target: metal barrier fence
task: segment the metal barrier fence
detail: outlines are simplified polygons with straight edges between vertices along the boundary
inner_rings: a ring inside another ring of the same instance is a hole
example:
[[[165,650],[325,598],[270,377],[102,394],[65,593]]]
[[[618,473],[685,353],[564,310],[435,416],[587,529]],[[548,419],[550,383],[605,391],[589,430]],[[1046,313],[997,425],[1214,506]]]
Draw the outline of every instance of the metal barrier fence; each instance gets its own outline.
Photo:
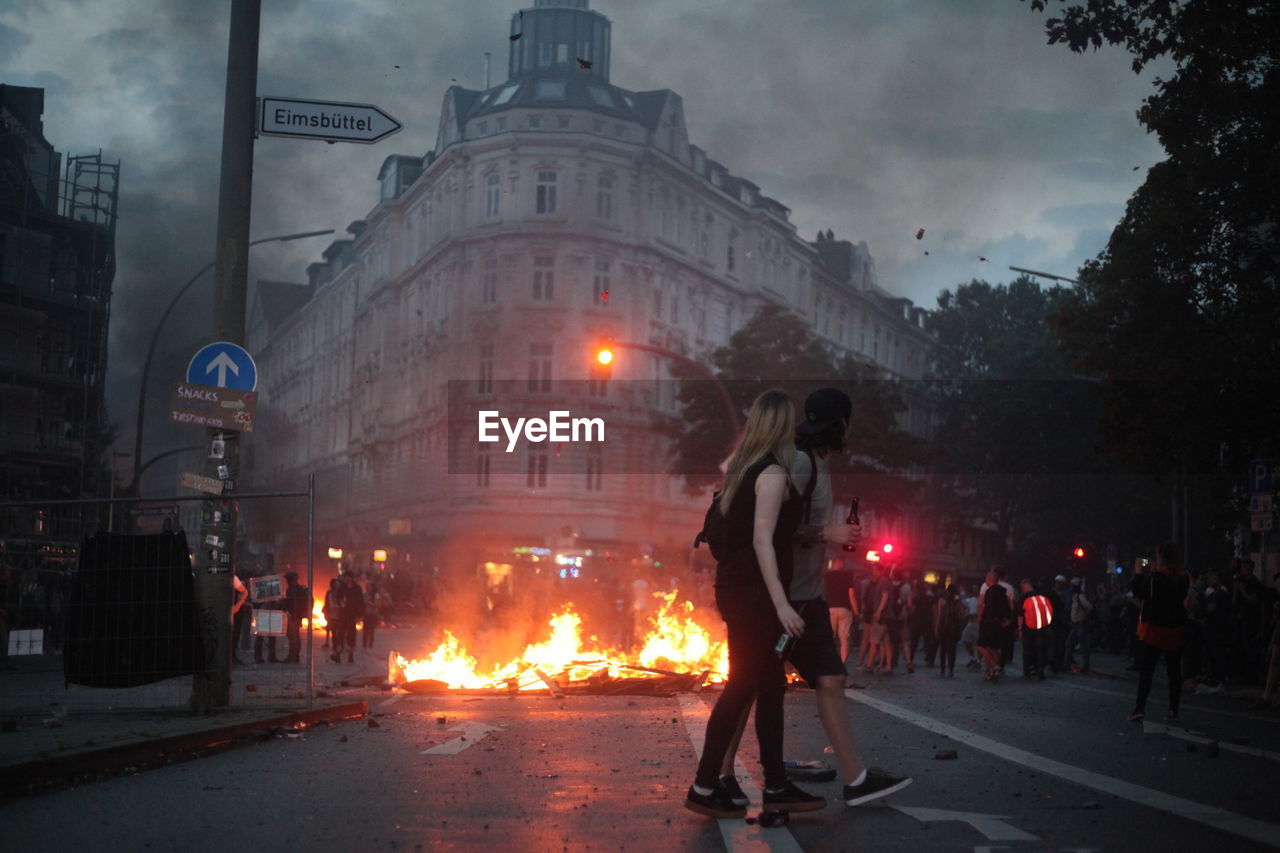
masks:
[[[84,537],[78,544],[64,538],[19,560],[18,549],[0,550],[0,714],[60,716],[70,712],[185,710],[192,700],[193,678],[210,667],[197,607],[193,551],[199,544],[188,540],[180,525],[167,524],[162,532],[125,535],[103,531]],[[247,517],[255,506],[267,511],[269,502],[306,500],[307,557],[304,590],[288,597],[285,572],[252,555],[248,546],[237,550],[237,572],[225,574],[228,584],[245,575],[247,598],[238,614],[227,613],[233,645],[231,706],[291,709],[312,706],[315,692],[314,643],[311,614],[314,579],[314,476],[305,491],[227,494],[220,499],[238,501]],[[207,500],[208,495],[2,502],[0,510],[34,508],[41,514],[67,508],[138,507],[173,506]],[[4,543],[38,541],[5,531]],[[297,507],[274,515],[296,518]]]

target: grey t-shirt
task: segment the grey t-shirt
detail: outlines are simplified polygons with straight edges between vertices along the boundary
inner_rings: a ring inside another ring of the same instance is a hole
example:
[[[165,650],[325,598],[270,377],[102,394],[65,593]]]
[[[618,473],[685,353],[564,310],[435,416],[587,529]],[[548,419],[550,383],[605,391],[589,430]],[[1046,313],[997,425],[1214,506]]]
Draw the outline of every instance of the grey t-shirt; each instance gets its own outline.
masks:
[[[822,542],[814,542],[806,546],[797,542],[793,547],[794,570],[788,593],[790,600],[816,599],[823,595],[823,573],[826,561],[826,545]],[[796,535],[803,540],[815,535],[829,523],[832,507],[832,491],[830,474],[826,462],[816,453],[813,458],[817,464],[817,478],[811,500],[808,523],[802,519]],[[792,481],[797,489],[803,494],[808,484],[812,468],[808,454],[797,449],[792,465]]]

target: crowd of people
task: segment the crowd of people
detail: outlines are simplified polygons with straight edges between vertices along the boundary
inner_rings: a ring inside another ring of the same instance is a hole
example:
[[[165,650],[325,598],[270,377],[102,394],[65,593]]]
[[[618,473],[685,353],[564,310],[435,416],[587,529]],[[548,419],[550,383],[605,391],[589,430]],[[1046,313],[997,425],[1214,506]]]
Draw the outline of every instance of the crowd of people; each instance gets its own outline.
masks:
[[[1262,704],[1275,702],[1280,674],[1280,605],[1274,588],[1261,584],[1247,560],[1235,560],[1225,573],[1213,568],[1192,578],[1176,544],[1161,545],[1151,558],[1139,558],[1130,574],[1107,574],[1105,583],[1089,586],[1081,576],[1020,577],[1017,588],[1000,567],[991,568],[980,587],[913,581],[883,562],[867,576],[825,566],[826,542],[854,545],[862,532],[857,522],[831,525],[830,477],[824,456],[842,448],[852,409],[847,395],[825,388],[804,401],[805,420],[796,425],[794,404],[784,391],[768,391],[755,401],[699,536],[709,544],[716,561],[714,600],[728,631],[729,677],[708,719],[704,744],[684,807],[715,818],[741,817],[749,802],[733,775],[733,760],[752,705],[765,786],[761,797],[766,814],[818,810],[827,802],[788,781],[781,755],[787,663],[814,689],[820,721],[839,765],[845,803],[855,806],[900,789],[912,781],[861,766],[842,695],[853,654],[864,674],[892,674],[899,665],[914,674],[917,658],[943,678],[954,677],[959,647],[988,683],[1002,679],[1021,643],[1023,678],[1042,680],[1050,673],[1089,673],[1094,649],[1126,653],[1139,676],[1132,721],[1142,720],[1158,662],[1165,661],[1169,693],[1166,719],[1176,720],[1186,680],[1210,691],[1234,680],[1263,685]]]
[[[301,630],[306,620],[312,619],[314,607],[312,594],[309,588],[300,583],[296,572],[288,571],[283,575],[285,583],[282,596],[254,602],[249,589],[256,578],[235,576],[233,583],[235,590],[232,611],[234,665],[247,665],[239,653],[252,650],[254,663],[300,663]],[[348,663],[353,663],[358,633],[361,648],[373,649],[377,630],[392,614],[392,599],[387,585],[375,574],[363,581],[356,571],[341,571],[330,582],[323,601],[324,633],[323,645],[333,663],[341,663],[344,653]],[[260,626],[255,632],[253,615],[255,611],[283,611],[283,634]],[[277,644],[282,635],[288,647],[282,657]]]

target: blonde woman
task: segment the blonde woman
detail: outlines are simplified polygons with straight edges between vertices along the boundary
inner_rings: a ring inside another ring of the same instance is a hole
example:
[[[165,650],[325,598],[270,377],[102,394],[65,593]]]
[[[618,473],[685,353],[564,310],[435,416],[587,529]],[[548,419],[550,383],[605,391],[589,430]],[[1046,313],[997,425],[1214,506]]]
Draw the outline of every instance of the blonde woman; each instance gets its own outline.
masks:
[[[785,678],[782,660],[773,649],[783,632],[797,638],[804,632],[804,620],[790,605],[787,594],[792,572],[792,538],[801,518],[804,501],[789,477],[794,455],[795,407],[787,393],[773,389],[762,394],[752,406],[740,443],[729,463],[718,506],[727,524],[728,553],[717,564],[715,591],[717,606],[727,625],[730,668],[728,680],[709,717],[703,752],[684,806],[694,811],[715,818],[744,817],[747,809],[735,803],[720,779],[720,768],[740,721],[756,702],[756,732],[765,779],[764,809],[786,811],[810,811],[825,807],[825,800],[799,789],[787,780],[782,757]]]

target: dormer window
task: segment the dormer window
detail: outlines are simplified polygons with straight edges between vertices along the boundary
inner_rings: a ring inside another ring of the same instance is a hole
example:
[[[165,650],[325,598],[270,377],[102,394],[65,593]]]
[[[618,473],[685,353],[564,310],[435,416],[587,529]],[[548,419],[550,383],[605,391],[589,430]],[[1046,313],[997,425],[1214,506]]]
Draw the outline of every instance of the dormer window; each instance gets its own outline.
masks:
[[[504,88],[497,96],[494,100],[494,106],[503,105],[510,101],[520,87],[517,85],[511,85]]]
[[[541,80],[536,82],[535,93],[535,100],[543,101],[552,100],[564,100],[566,93],[566,85],[563,81]]]

